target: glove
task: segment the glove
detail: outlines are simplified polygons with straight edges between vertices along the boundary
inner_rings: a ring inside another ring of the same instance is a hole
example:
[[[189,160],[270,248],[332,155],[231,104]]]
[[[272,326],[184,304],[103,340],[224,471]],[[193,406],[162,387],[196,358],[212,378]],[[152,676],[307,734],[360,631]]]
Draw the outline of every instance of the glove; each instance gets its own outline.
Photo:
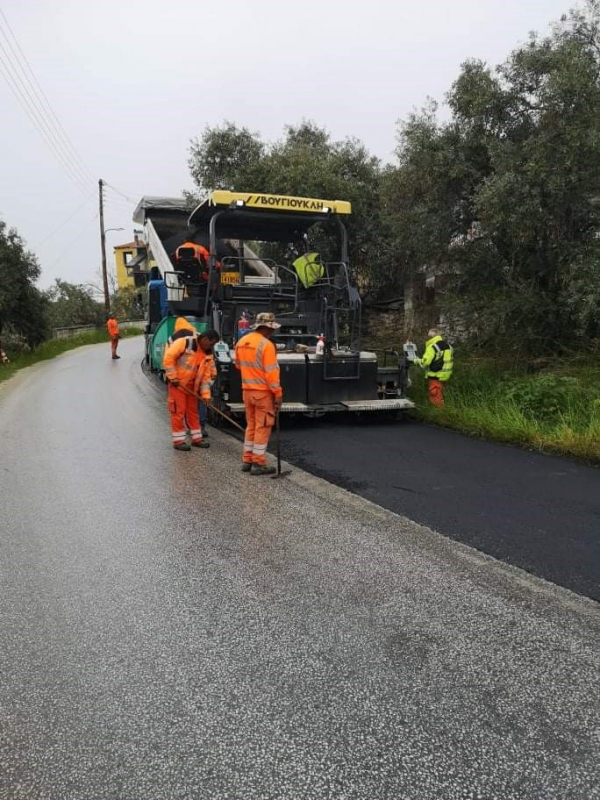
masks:
[[[180,384],[178,379],[174,378],[176,379],[169,379],[169,384],[173,386],[174,387],[179,387]]]
[[[283,398],[281,397],[276,397],[274,401],[275,409],[279,411],[281,407],[283,402]]]

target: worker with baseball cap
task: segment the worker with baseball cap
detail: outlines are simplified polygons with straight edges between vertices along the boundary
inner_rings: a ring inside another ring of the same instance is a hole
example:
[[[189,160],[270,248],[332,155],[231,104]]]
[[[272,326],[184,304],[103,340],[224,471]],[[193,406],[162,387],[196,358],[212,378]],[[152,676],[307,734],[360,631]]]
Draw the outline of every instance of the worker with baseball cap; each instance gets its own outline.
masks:
[[[204,441],[198,412],[198,395],[207,402],[210,400],[210,386],[212,378],[212,349],[219,336],[216,331],[198,332],[190,322],[183,317],[179,317],[176,321],[173,335],[164,353],[163,363],[168,384],[168,408],[171,420],[173,446],[176,450],[187,451],[191,449],[186,440],[186,430],[189,426],[193,447],[208,448],[210,443]]]
[[[280,327],[272,313],[258,313],[252,331],[238,341],[235,350],[235,365],[240,370],[246,421],[242,471],[258,476],[274,474],[275,469],[266,465],[266,453],[271,432],[282,401],[282,392],[276,348],[271,339],[273,335]]]

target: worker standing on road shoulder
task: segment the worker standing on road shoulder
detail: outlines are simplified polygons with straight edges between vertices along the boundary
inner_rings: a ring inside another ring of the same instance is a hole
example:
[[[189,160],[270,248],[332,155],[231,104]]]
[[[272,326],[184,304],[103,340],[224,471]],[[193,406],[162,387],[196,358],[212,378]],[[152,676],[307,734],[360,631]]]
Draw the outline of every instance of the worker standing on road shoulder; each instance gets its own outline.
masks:
[[[275,473],[275,469],[266,465],[266,453],[271,432],[282,401],[282,390],[280,380],[280,373],[275,345],[269,340],[280,327],[272,313],[259,313],[256,318],[253,332],[246,334],[237,344],[235,350],[235,365],[241,372],[241,382],[247,423],[243,451],[243,462],[242,471],[249,472],[253,475],[269,475]]]
[[[117,355],[117,349],[120,335],[118,322],[113,313],[108,313],[106,325],[111,344],[112,359],[118,359],[121,357]]]
[[[452,375],[453,367],[453,349],[443,337],[437,327],[429,330],[424,352],[422,358],[415,358],[413,363],[417,364],[426,370],[426,376],[428,380],[428,394],[430,403],[439,408],[444,408],[444,387]]]
[[[209,443],[204,441],[198,412],[198,395],[207,402],[210,400],[210,390],[212,355],[212,348],[219,339],[217,332],[210,330],[203,333],[198,332],[189,321],[180,316],[176,321],[173,335],[165,351],[163,363],[168,384],[168,408],[171,418],[173,447],[178,450],[187,451],[191,449],[186,440],[186,427],[189,427],[193,447],[209,448]]]

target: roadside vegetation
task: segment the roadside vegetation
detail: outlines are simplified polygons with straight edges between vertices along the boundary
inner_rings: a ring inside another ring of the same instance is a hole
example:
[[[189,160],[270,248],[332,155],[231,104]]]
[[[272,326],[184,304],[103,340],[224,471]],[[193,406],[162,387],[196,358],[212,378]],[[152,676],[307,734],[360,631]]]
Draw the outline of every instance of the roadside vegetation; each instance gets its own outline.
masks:
[[[446,390],[445,407],[442,411],[429,405],[423,370],[411,368],[412,385],[409,394],[418,405],[414,413],[421,420],[482,438],[491,439],[541,451],[579,458],[594,464],[600,464],[600,360],[599,356],[535,364],[536,370],[459,350],[456,354],[454,375]]]
[[[62,353],[82,346],[106,342],[108,347],[108,337],[105,331],[99,329],[83,332],[69,339],[55,339],[47,341],[32,349],[13,351],[7,354],[10,360],[10,364],[0,364],[0,381],[8,379],[19,370],[39,362],[53,358]],[[140,328],[128,328],[121,331],[121,336],[126,337],[141,335],[144,331]]]
[[[52,339],[54,329],[64,327],[95,326],[102,329],[106,318],[104,303],[99,301],[103,291],[92,284],[74,284],[58,279],[45,291],[36,286],[42,270],[34,253],[30,251],[16,229],[10,227],[0,218],[0,349],[6,351],[10,358],[20,350],[37,351],[42,342],[48,342],[50,351],[54,345],[47,340]],[[143,310],[139,302],[138,293],[132,288],[114,288],[110,298],[110,307],[120,321],[143,318]]]

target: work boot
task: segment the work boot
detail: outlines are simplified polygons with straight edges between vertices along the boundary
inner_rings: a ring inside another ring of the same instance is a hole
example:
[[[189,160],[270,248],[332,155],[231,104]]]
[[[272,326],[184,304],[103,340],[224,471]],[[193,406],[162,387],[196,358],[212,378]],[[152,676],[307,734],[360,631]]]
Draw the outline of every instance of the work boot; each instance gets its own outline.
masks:
[[[251,475],[257,476],[266,475],[273,475],[276,471],[274,467],[270,467],[262,465],[254,464],[251,467]]]
[[[114,360],[122,358],[118,355],[113,355],[112,358]]]
[[[241,471],[244,472],[250,472],[253,464],[244,462],[242,465]]]
[[[193,441],[192,444],[193,447],[202,448],[206,449],[210,447],[210,443],[206,442],[203,439],[198,441]]]
[[[177,444],[173,445],[173,446],[175,450],[184,451],[190,451],[191,449],[190,445],[186,442],[184,442]]]
[[[206,428],[204,426],[202,429],[202,435],[204,439],[208,438],[209,437],[209,433],[208,433]]]

